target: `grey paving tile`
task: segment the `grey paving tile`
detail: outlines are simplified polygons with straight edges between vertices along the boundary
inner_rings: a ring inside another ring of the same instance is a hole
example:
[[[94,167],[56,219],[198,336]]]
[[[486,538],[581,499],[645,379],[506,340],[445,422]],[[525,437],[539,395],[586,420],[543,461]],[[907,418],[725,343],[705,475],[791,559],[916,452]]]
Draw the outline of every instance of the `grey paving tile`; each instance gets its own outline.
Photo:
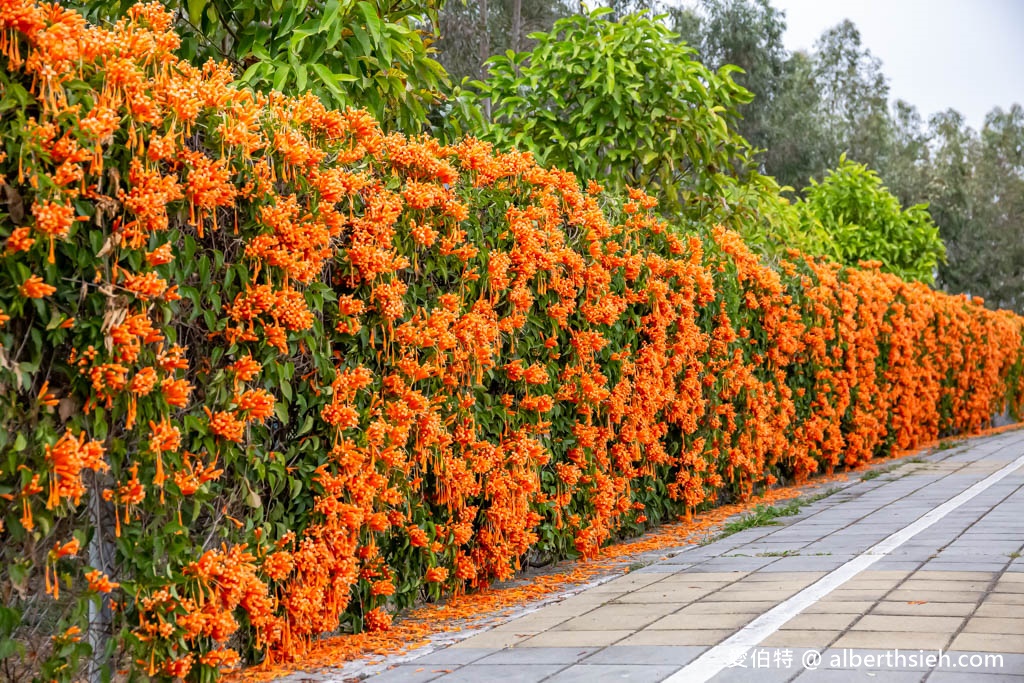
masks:
[[[725,669],[709,680],[713,683],[746,683],[753,681],[760,683],[784,683],[794,677],[800,669],[799,664],[794,664],[794,668],[774,668],[770,667],[762,668],[756,668],[736,666]]]
[[[884,672],[861,670],[836,670],[823,670],[805,671],[794,679],[794,683],[850,683],[862,681],[884,681],[888,683],[920,683],[924,677],[924,672],[904,671],[888,671]]]
[[[598,647],[521,647],[502,650],[476,662],[480,665],[529,664],[573,664],[586,658],[599,650]]]
[[[631,683],[658,683],[674,673],[679,667],[669,665],[583,664],[577,664],[565,669],[548,679],[552,683],[593,683],[597,681],[627,681]]]
[[[693,566],[693,563],[689,563],[671,564],[667,562],[658,562],[635,570],[631,573],[646,573],[673,574],[681,572]]]
[[[603,649],[591,655],[584,660],[586,664],[629,664],[674,665],[680,667],[687,664],[709,648],[705,646],[641,646],[615,645]]]
[[[413,659],[409,663],[419,666],[436,665],[434,664],[459,666],[471,663],[499,651],[498,649],[465,647],[467,648],[444,648],[423,656]]]
[[[980,673],[972,671],[937,671],[928,677],[927,683],[1020,683],[1024,682],[1024,674],[1014,674]]]
[[[534,664],[490,665],[472,664],[453,671],[434,680],[444,683],[487,683],[491,681],[500,681],[504,683],[539,683],[565,668],[566,664]]]
[[[982,571],[993,572],[1000,571],[1006,566],[1006,562],[953,562],[933,560],[927,562],[922,565],[921,569],[928,571]]]
[[[846,562],[850,558],[829,556],[795,556],[780,558],[769,566],[764,567],[761,571],[773,572],[816,571],[830,571],[837,568]]]
[[[951,651],[942,653],[948,657],[942,659],[936,667],[934,671],[970,671],[978,674],[991,673],[1024,675],[1024,654],[994,653]],[[968,656],[967,660],[961,660],[960,656]]]
[[[375,683],[425,683],[436,679],[444,675],[445,671],[439,669],[435,666],[421,665],[400,665],[367,679]]]
[[[851,649],[831,648],[821,652],[821,663],[818,669],[881,671],[891,672],[898,671],[910,671],[925,672],[930,670],[933,666],[920,656],[922,651],[917,649],[905,650]],[[934,654],[935,650],[927,651],[924,654]]]

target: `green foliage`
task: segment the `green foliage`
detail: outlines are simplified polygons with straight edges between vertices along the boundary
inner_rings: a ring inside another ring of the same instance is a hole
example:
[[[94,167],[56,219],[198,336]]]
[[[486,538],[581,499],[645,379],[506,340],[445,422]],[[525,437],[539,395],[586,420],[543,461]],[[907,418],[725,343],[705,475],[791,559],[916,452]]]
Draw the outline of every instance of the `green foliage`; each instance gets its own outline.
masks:
[[[491,111],[491,123],[484,137],[503,147],[514,146],[532,151],[540,162],[569,169],[585,180],[597,179],[616,192],[630,185],[660,197],[663,209],[697,220],[713,210],[728,182],[727,177],[749,167],[750,145],[731,129],[738,117],[737,106],[750,100],[751,94],[733,81],[734,66],[712,71],[696,60],[694,50],[675,41],[676,36],[659,21],[637,13],[614,23],[603,18],[611,10],[603,9],[557,21],[551,32],[531,34],[537,45],[530,53],[510,53],[490,59],[488,80],[473,83],[475,91],[467,96]]]
[[[1024,167],[1024,107],[1014,105],[1006,109],[997,108],[990,112],[981,131],[972,131],[958,113],[951,111],[932,116],[929,133],[933,144],[932,158],[926,168],[927,188],[925,196],[949,250],[948,263],[939,268],[939,282],[946,289],[984,297],[989,306],[1024,310],[1024,272],[1019,265],[1024,262]]]
[[[776,105],[775,96],[781,88],[787,54],[782,43],[786,25],[783,11],[771,6],[768,0],[704,0],[692,9],[684,7],[669,10],[673,29],[689,44],[697,49],[700,60],[709,67],[715,69],[732,63],[744,70],[735,77],[738,83],[753,93],[753,100],[741,107],[742,119],[737,122],[737,131],[754,146],[760,148],[769,147],[771,129],[768,116]]]
[[[372,112],[385,128],[415,133],[423,130],[429,108],[443,99],[441,90],[448,78],[430,46],[430,35],[421,28],[426,19],[437,25],[437,12],[444,0],[253,0],[166,0],[162,3],[178,15],[177,30],[182,34],[181,56],[199,65],[209,59],[228,60],[242,81],[261,91],[278,90],[292,95],[311,92],[332,107],[356,106]],[[80,0],[87,18],[112,21],[123,15],[135,0]]]
[[[818,223],[802,224],[797,206],[784,196],[783,192],[792,189],[780,187],[774,178],[753,172],[742,181],[734,178],[726,178],[722,190],[722,201],[714,205],[705,218],[707,222],[726,226],[742,234],[749,247],[761,254],[776,259],[790,249],[796,249],[807,254],[824,255],[836,253],[831,235]]]
[[[805,192],[806,198],[798,204],[804,229],[810,231],[822,229],[830,235],[834,248],[832,255],[844,264],[855,265],[861,261],[880,260],[885,271],[894,273],[905,279],[933,283],[936,266],[945,259],[945,247],[925,205],[921,204],[902,209],[898,200],[883,184],[877,173],[858,163],[847,160],[843,155],[838,168],[829,172],[821,184],[813,180]]]

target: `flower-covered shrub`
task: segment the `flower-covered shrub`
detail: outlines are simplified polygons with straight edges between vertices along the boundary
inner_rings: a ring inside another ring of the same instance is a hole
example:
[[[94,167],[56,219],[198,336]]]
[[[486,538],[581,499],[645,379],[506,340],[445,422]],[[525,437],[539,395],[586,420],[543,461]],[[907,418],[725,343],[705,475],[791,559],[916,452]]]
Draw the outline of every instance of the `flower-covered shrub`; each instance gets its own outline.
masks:
[[[793,254],[777,268],[768,267],[730,230],[677,235],[654,217],[655,200],[636,190],[620,201],[522,153],[499,154],[473,138],[445,147],[431,139],[384,135],[367,113],[326,110],[317,99],[255,94],[229,86],[232,75],[214,63],[198,69],[175,58],[171,18],[158,4],[138,5],[117,25],[97,29],[58,5],[0,0],[0,127],[3,212],[0,230],[0,493],[6,502],[0,533],[0,645],[9,665],[48,679],[73,679],[97,664],[140,678],[179,676],[207,680],[240,661],[295,659],[323,633],[388,629],[396,609],[509,577],[533,555],[592,556],[607,542],[721,500],[749,496],[758,488],[860,463],[950,433],[976,431],[1021,402],[1021,318],[883,274],[874,263],[852,270]]]

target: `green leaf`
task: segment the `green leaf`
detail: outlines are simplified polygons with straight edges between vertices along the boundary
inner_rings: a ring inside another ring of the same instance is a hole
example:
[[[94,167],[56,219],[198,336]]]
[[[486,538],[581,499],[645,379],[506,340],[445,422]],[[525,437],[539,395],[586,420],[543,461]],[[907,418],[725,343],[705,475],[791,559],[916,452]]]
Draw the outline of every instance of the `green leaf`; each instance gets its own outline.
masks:
[[[383,30],[383,25],[375,7],[365,0],[361,0],[356,4],[363,16],[373,38],[375,43],[380,44]]]
[[[282,64],[277,67],[273,82],[273,88],[279,91],[283,90],[288,78],[290,69],[288,64]]]

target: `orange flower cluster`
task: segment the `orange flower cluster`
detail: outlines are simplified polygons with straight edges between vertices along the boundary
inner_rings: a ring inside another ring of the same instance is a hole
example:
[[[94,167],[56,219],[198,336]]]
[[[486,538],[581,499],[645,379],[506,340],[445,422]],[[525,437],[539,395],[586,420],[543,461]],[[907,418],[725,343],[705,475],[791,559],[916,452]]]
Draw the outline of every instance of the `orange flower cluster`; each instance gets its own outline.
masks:
[[[742,499],[777,482],[850,466],[951,433],[978,431],[1004,410],[1019,415],[1024,394],[1021,318],[883,274],[872,263],[852,270],[796,254],[774,267],[763,263],[735,234],[718,227],[684,235],[655,216],[655,200],[636,190],[620,200],[519,152],[501,153],[472,138],[447,147],[432,139],[385,135],[364,111],[328,111],[318,100],[236,90],[226,66],[193,67],[176,59],[171,16],[157,3],[136,6],[112,27],[92,27],[74,12],[29,0],[0,0],[0,61],[33,98],[31,125],[3,131],[26,153],[0,161],[0,171],[30,204],[28,227],[0,225],[5,268],[0,273],[0,324],[35,344],[54,369],[26,362],[0,364],[0,385],[32,388],[29,413],[15,401],[3,422],[21,469],[0,474],[15,511],[4,518],[4,547],[37,547],[32,513],[89,524],[70,509],[94,493],[82,482],[84,469],[116,519],[118,583],[69,552],[42,559],[45,573],[81,571],[82,601],[119,593],[122,645],[143,674],[203,678],[239,662],[239,651],[263,651],[269,661],[298,659],[323,633],[389,629],[396,608],[509,578],[531,554],[595,556],[610,541],[728,498]]]

